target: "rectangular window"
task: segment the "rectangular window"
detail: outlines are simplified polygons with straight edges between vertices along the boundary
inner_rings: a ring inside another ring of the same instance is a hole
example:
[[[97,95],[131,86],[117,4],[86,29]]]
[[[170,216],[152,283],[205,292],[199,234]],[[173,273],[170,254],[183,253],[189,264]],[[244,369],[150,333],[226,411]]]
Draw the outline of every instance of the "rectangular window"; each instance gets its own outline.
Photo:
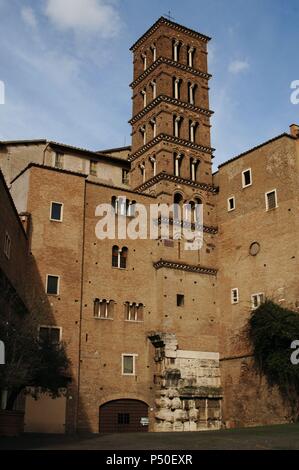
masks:
[[[272,190],[272,191],[265,193],[266,207],[266,211],[277,208],[277,194],[276,189]]]
[[[231,211],[235,209],[235,197],[233,196],[229,198],[228,197],[227,203],[228,207],[228,211]]]
[[[60,279],[59,276],[51,275],[47,275],[46,286],[46,293],[52,295],[58,295],[59,293],[59,283]]]
[[[235,288],[231,289],[231,303],[233,304],[237,304],[239,301],[239,295],[238,288]]]
[[[61,328],[56,326],[40,326],[39,328],[39,332],[38,337],[40,341],[50,342],[52,344],[59,344],[61,340]]]
[[[8,232],[5,233],[4,244],[4,253],[7,259],[10,259],[11,249],[11,239],[8,233]]]
[[[95,176],[97,176],[97,164],[98,162],[94,160],[91,160],[90,163],[90,175]]]
[[[119,425],[124,424],[130,424],[130,415],[127,413],[118,413],[118,423]]]
[[[184,305],[184,295],[180,294],[177,294],[177,306],[179,307],[183,307]]]
[[[129,183],[129,171],[126,169],[122,169],[122,183],[128,185]]]
[[[61,222],[63,218],[63,204],[58,202],[51,202],[50,216],[50,220],[54,221],[58,221]]]
[[[54,164],[55,168],[62,169],[63,169],[64,155],[64,154],[57,152],[56,151],[55,158],[55,162]]]
[[[248,169],[242,172],[242,187],[244,188],[250,186],[252,183],[252,176],[251,169]]]
[[[135,359],[137,355],[135,354],[122,354],[122,375],[135,375]]]
[[[252,294],[251,297],[251,305],[253,310],[257,309],[264,301],[264,294],[262,293],[258,293],[256,294]]]

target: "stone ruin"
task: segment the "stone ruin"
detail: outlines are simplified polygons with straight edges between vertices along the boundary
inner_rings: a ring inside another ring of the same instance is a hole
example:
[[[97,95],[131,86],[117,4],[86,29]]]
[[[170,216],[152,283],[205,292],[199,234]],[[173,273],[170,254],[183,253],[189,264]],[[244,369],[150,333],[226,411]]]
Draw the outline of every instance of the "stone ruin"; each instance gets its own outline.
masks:
[[[155,347],[155,360],[157,368],[155,378],[156,389],[155,410],[155,423],[154,430],[158,432],[215,430],[221,428],[221,408],[222,392],[220,379],[219,354],[214,352],[188,351],[178,349],[178,344],[175,334],[165,333],[150,333],[149,338]]]

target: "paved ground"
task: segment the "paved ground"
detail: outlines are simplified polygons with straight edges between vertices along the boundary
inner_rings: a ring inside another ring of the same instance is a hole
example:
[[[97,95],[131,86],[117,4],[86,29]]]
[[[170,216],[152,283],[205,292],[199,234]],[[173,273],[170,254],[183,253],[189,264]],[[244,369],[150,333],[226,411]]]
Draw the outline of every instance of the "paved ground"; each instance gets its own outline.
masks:
[[[226,430],[207,432],[169,433],[141,433],[111,434],[72,436],[56,435],[24,435],[18,438],[0,438],[0,449],[34,449],[97,450],[163,450],[228,449],[258,449],[262,450],[269,449],[299,449],[299,423],[296,424]]]

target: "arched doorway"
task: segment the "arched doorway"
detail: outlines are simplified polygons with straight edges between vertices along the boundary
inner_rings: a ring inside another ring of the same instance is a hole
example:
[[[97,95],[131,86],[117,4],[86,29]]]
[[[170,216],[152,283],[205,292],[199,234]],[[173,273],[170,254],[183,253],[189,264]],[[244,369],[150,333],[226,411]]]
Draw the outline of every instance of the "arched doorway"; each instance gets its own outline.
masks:
[[[148,405],[142,401],[130,399],[121,399],[119,400],[114,400],[106,403],[100,406],[99,415],[99,432],[111,433],[122,432],[148,432]]]

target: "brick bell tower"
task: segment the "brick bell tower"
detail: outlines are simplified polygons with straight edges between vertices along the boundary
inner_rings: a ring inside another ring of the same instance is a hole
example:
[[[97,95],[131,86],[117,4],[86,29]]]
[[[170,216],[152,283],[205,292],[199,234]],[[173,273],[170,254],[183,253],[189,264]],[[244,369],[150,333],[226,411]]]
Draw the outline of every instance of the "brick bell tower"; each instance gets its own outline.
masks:
[[[132,126],[132,152],[129,158],[131,162],[131,187],[140,191],[146,191],[158,182],[170,178],[174,180],[178,178],[182,184],[187,181],[210,186],[212,182],[211,161],[213,150],[210,146],[210,117],[213,113],[209,109],[209,91],[208,82],[211,76],[207,71],[207,44],[210,38],[162,17],[132,46],[134,69],[134,79],[131,85],[133,92],[133,118],[129,121]]]

